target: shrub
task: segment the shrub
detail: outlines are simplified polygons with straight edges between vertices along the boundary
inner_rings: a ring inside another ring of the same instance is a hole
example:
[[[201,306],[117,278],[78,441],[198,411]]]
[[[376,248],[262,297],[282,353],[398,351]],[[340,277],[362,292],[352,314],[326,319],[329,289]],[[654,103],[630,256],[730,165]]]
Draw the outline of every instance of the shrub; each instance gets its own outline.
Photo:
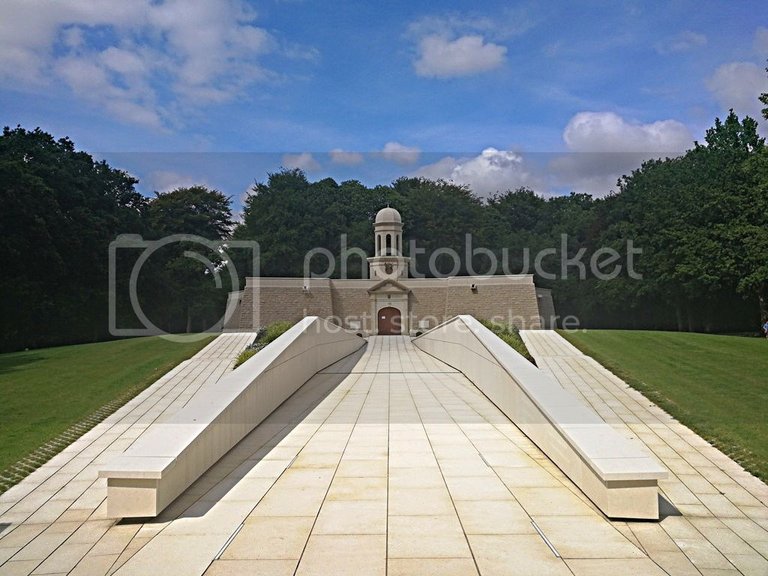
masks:
[[[535,365],[535,361],[529,352],[519,333],[519,329],[517,327],[504,324],[495,323],[487,320],[480,320],[481,323],[492,331],[507,344]]]
[[[267,326],[263,335],[260,339],[257,339],[257,343],[265,345],[270,343],[276,339],[291,328],[296,323],[287,321],[278,321]]]
[[[238,367],[258,352],[260,348],[253,348],[249,346],[238,355],[235,363],[234,368]]]
[[[235,363],[234,368],[238,367],[260,351],[264,347],[279,337],[295,324],[287,321],[277,321],[259,330],[253,343],[240,353],[237,358]]]

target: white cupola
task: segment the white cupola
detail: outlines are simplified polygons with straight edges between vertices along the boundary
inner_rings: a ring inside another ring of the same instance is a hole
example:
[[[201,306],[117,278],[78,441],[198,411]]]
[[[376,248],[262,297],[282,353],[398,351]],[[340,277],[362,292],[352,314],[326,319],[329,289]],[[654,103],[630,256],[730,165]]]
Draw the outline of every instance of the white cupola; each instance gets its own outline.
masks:
[[[410,259],[403,257],[402,222],[400,213],[395,208],[387,207],[382,209],[377,213],[374,224],[374,240],[375,252],[374,257],[368,259],[370,270],[370,278],[376,280],[406,278]]]

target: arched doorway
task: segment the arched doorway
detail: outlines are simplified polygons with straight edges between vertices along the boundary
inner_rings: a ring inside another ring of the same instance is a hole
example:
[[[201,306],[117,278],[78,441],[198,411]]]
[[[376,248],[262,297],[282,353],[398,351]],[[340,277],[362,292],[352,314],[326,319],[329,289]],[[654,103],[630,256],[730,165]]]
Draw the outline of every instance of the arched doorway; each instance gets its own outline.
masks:
[[[397,308],[391,307],[384,307],[378,311],[378,316],[377,321],[379,335],[401,335],[402,322],[400,312]]]

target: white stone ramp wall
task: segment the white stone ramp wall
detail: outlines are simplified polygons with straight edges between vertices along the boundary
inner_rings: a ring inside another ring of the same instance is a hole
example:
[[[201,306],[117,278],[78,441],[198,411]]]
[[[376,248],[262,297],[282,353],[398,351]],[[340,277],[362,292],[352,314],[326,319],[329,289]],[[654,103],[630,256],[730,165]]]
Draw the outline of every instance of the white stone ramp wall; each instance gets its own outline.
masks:
[[[658,480],[666,477],[667,472],[645,449],[640,442],[628,439],[617,432],[576,396],[562,388],[554,378],[537,368],[471,316],[460,315],[414,340],[416,346],[461,371],[545,453],[609,518],[659,519]]]
[[[567,576],[593,574],[641,574],[645,576],[731,574],[767,574],[768,538],[768,509],[736,482],[736,477],[758,495],[759,480],[736,473],[737,466],[725,457],[721,468],[704,449],[708,444],[643,410],[651,403],[638,394],[636,401],[623,393],[619,384],[600,383],[598,373],[568,370],[573,382],[565,388],[583,390],[599,414],[633,415],[644,442],[657,432],[652,450],[670,468],[681,469],[662,485],[675,479],[675,499],[684,515],[668,515],[661,522],[607,520],[564,474],[462,374],[416,348],[408,337],[373,337],[366,348],[320,372],[217,463],[154,520],[116,522],[105,517],[105,479],[95,480],[98,464],[124,449],[152,421],[140,417],[162,397],[177,398],[188,388],[196,361],[172,382],[158,382],[139,404],[125,410],[87,442],[72,448],[66,457],[90,463],[73,479],[71,466],[50,464],[46,480],[0,517],[0,574],[147,575],[221,576],[225,574],[453,574],[491,576],[498,573],[545,574]],[[706,455],[700,478],[682,473],[681,459],[694,462]],[[696,458],[681,450],[683,438],[703,444]],[[661,457],[662,440],[680,451],[676,458]],[[717,490],[722,490],[740,509],[722,507]],[[534,527],[534,522],[560,555],[550,550]],[[94,479],[83,495],[78,487],[86,477]],[[551,362],[577,362],[576,358],[550,356]],[[179,403],[169,400],[167,413],[178,410]],[[114,426],[135,420],[119,433]],[[691,477],[691,493],[682,490]],[[681,505],[695,497],[697,504]]]
[[[155,423],[120,457],[102,468],[99,476],[108,479],[107,513],[111,517],[155,517],[159,513],[317,372],[365,345],[365,341],[351,332],[318,317],[306,317],[234,371],[215,383],[201,386],[181,410],[167,418]]]
[[[0,495],[0,574],[67,573],[91,547],[115,522],[106,518],[106,479],[98,479],[98,468],[126,450],[160,415],[177,412],[204,382],[217,380],[230,371],[237,355],[254,337],[254,333],[233,333],[220,336],[190,359],[182,362],[19,483]],[[120,547],[121,538],[113,538],[108,553],[118,549],[122,555],[135,552]],[[130,540],[126,527],[120,527],[119,532]],[[93,566],[82,574],[94,573]]]

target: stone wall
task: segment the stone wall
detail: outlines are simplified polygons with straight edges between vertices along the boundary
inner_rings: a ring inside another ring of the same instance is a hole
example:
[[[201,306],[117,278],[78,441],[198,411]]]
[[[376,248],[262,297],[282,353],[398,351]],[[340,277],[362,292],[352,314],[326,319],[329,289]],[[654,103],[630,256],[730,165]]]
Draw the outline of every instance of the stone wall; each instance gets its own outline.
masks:
[[[409,297],[409,301],[410,313],[412,314],[414,330],[418,325],[420,319],[428,319],[430,329],[445,320],[446,296],[446,291],[444,286],[421,286],[417,283],[412,282],[410,286],[411,290]]]
[[[555,309],[551,289],[542,288],[536,287],[536,293],[538,300],[540,317],[542,317],[542,328],[549,329],[554,329],[557,324],[556,312]]]
[[[314,284],[306,292],[302,284],[295,286],[259,286],[258,291],[259,297],[258,322],[261,327],[280,320],[297,321],[307,316],[318,316],[324,318],[334,316],[331,295],[330,285],[325,281],[324,285]]]
[[[476,290],[471,290],[470,286],[452,286],[447,289],[446,302],[446,318],[462,314],[467,314],[479,319],[493,319],[500,322],[514,325],[522,329],[535,329],[540,327],[538,304],[533,284],[487,284],[478,284]]]
[[[460,314],[468,314],[481,319],[495,318],[500,321],[512,323],[520,328],[532,329],[541,328],[540,315],[548,318],[554,314],[549,294],[536,288],[530,275],[485,277],[457,277],[441,279],[404,279],[400,282],[410,290],[408,299],[412,331],[418,330],[419,319],[429,318],[431,327]],[[372,300],[368,290],[377,283],[370,280],[344,280],[285,278],[249,278],[240,300],[239,313],[239,329],[250,330],[281,320],[297,321],[308,315],[345,320],[360,319],[362,331],[374,332]],[[256,317],[252,314],[256,297]]]
[[[366,322],[369,326],[373,320],[369,317],[372,315],[370,297],[367,291],[371,284],[368,280],[357,285],[357,281],[351,281],[344,283],[336,281],[331,283],[331,295],[332,299],[333,315],[342,319],[360,319],[360,325],[364,330]],[[349,282],[356,282],[350,285]]]

